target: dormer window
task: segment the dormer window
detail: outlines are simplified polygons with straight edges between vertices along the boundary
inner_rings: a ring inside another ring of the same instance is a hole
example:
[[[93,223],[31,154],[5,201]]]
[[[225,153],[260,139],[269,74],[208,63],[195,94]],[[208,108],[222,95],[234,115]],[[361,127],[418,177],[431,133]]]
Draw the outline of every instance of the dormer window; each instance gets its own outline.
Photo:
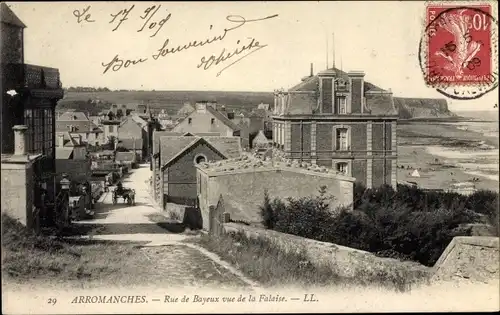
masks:
[[[346,114],[346,97],[344,96],[340,96],[336,98],[337,109],[337,113],[340,114]]]

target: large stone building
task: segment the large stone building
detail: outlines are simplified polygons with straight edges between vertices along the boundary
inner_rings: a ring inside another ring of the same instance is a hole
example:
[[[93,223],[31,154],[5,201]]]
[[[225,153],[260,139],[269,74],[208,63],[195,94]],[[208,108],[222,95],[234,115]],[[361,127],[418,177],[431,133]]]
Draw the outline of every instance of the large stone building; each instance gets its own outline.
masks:
[[[32,224],[35,217],[44,217],[53,213],[56,201],[55,162],[55,108],[58,101],[64,96],[58,69],[28,64],[24,63],[24,25],[5,3],[1,3],[1,46],[2,114],[1,118],[2,168],[2,212],[6,212],[28,226]]]
[[[353,71],[346,73],[338,69],[332,68],[313,75],[312,68],[310,76],[303,78],[301,82],[287,91],[276,91],[273,121],[273,144],[281,149],[286,157],[332,168],[354,178],[368,187],[375,187],[385,184],[395,187],[397,183],[396,174],[397,149],[396,140],[396,126],[398,117],[391,92],[380,88],[364,80],[365,73]]]

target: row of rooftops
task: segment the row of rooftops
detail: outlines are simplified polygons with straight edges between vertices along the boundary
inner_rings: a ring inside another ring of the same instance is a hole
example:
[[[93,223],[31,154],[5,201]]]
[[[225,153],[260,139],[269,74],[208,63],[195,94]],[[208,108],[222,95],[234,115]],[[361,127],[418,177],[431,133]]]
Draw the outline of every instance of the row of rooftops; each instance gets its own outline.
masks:
[[[243,151],[241,156],[218,161],[209,161],[201,163],[197,166],[202,172],[212,176],[219,175],[264,171],[289,171],[318,176],[337,178],[353,182],[355,179],[331,168],[320,166],[306,162],[302,162],[295,160],[287,159],[282,156],[280,151],[270,148],[265,154],[261,155],[254,153]]]

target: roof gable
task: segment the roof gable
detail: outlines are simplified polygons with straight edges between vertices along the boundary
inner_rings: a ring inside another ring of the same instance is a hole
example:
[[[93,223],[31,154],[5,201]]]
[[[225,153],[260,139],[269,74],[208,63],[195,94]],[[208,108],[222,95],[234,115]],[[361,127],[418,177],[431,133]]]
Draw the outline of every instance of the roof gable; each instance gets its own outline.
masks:
[[[234,131],[238,131],[239,129],[240,128],[236,125],[228,118],[220,112],[210,106],[207,106],[207,111],[213,115],[213,116],[224,124],[228,127]]]
[[[198,137],[194,137],[192,138],[196,138],[183,148],[176,154],[171,157],[168,161],[163,160],[162,159],[161,164],[163,164],[161,168],[162,170],[167,167],[173,163],[179,158],[183,156],[189,149],[201,144],[208,146],[211,150],[217,154],[222,158],[227,159],[228,157],[217,149],[217,148],[203,138]]]
[[[85,114],[85,113],[77,111],[66,111],[58,117],[58,120],[67,121],[72,121],[76,120],[81,121],[89,121],[89,119]]]
[[[215,147],[219,151],[227,157],[225,158],[236,158],[240,156],[242,152],[241,143],[241,139],[238,137],[233,137],[211,136],[206,136],[202,138],[204,139]]]
[[[9,7],[8,5],[2,2],[0,5],[0,22],[3,23],[8,24],[22,28],[26,28],[26,26],[17,16]]]

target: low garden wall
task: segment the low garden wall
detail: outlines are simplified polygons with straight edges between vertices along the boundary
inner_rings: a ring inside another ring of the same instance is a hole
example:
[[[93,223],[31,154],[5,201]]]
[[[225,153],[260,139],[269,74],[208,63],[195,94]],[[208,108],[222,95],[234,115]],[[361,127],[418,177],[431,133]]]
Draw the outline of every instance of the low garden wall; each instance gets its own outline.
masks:
[[[453,239],[433,267],[436,279],[444,280],[459,279],[468,279],[473,280],[486,281],[499,278],[499,237],[475,236],[468,237],[464,236],[460,236]]]
[[[401,261],[395,259],[378,257],[371,253],[330,243],[322,242],[297,236],[286,234],[271,230],[258,228],[253,226],[234,223],[224,223],[224,233],[237,232],[243,232],[248,238],[257,238],[261,237],[272,242],[273,244],[286,251],[298,251],[305,249],[309,262],[317,266],[328,266],[338,274],[344,277],[354,277],[365,273],[373,274],[377,274],[381,276],[392,274],[407,275],[412,278],[418,277],[419,274],[425,277],[430,276],[432,269],[424,266],[415,262]]]

